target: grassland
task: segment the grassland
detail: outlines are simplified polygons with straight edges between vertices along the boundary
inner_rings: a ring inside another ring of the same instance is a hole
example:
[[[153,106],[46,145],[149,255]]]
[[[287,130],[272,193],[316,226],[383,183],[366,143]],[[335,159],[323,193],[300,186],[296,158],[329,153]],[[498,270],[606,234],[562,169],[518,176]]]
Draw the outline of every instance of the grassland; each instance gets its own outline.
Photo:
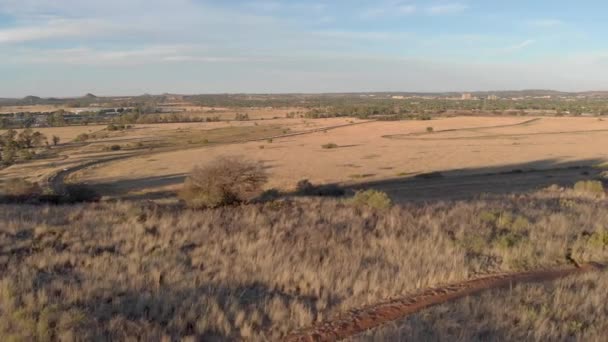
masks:
[[[375,122],[305,135],[233,145],[226,145],[210,149],[205,147],[159,153],[152,158],[143,156],[107,164],[75,174],[76,179],[103,186],[108,195],[125,194],[125,189],[120,186],[129,180],[134,185],[142,180],[163,179],[186,175],[195,165],[208,163],[220,156],[244,156],[265,163],[271,175],[269,187],[291,192],[299,180],[306,179],[318,184],[337,183],[346,185],[373,184],[396,199],[409,200],[419,198],[433,199],[444,198],[446,194],[459,194],[472,195],[489,192],[527,191],[534,190],[556,183],[565,186],[600,170],[576,170],[552,172],[557,169],[566,169],[576,166],[591,166],[608,160],[608,153],[603,147],[608,141],[608,121],[599,121],[593,118],[544,118],[534,121],[519,117],[456,117],[430,121],[435,129],[433,134],[426,133],[427,121]],[[163,191],[167,193],[175,192],[181,183],[145,182],[145,186],[138,189],[140,193]],[[445,176],[444,180],[423,181],[425,173]],[[460,178],[469,175],[500,174],[504,177]],[[322,148],[329,143],[335,144],[336,148]],[[110,189],[106,184],[116,184],[115,189]],[[522,185],[517,188],[510,188],[518,184]]]
[[[505,197],[496,201],[441,202],[430,205],[409,205],[378,209],[332,200],[292,199],[260,204],[201,211],[152,204],[108,203],[41,207],[0,205],[0,221],[4,226],[0,238],[0,334],[6,339],[92,339],[97,338],[158,340],[165,338],[276,340],[291,331],[334,316],[341,312],[435,285],[467,279],[480,274],[568,264],[567,254],[579,261],[606,260],[608,253],[606,200],[568,192],[549,191],[533,195]],[[593,321],[594,327],[605,326],[604,316]],[[564,317],[560,324],[570,324],[571,318]],[[582,338],[585,329],[573,332]]]

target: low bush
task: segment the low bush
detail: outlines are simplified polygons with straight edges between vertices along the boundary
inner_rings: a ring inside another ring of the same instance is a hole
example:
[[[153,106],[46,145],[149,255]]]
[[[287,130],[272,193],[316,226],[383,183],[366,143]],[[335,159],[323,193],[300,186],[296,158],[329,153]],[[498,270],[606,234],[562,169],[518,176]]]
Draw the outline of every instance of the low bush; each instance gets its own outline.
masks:
[[[426,130],[429,134],[430,133],[434,132],[434,128],[432,127],[427,127]]]
[[[67,203],[92,202],[96,202],[100,199],[100,195],[93,189],[89,186],[84,184],[78,183],[73,183],[71,184],[66,184],[62,192],[59,194],[60,198],[60,202]]]
[[[334,149],[340,147],[337,144],[333,143],[329,143],[322,145],[322,148],[325,149]]]
[[[588,181],[580,181],[575,184],[574,189],[577,193],[592,195],[605,195],[605,190],[602,182],[600,181],[586,180]]]
[[[26,202],[34,199],[39,197],[42,193],[42,189],[37,183],[33,183],[23,179],[14,179],[6,182],[0,187],[0,202]]]
[[[352,198],[348,200],[350,204],[361,206],[367,206],[378,209],[387,209],[393,206],[392,201],[388,195],[384,192],[370,189],[371,190],[358,191]]]
[[[60,190],[55,191],[50,188],[42,188],[39,184],[30,182],[23,179],[14,179],[0,187],[0,203],[21,203],[36,204],[43,203],[58,204],[67,203],[94,202],[100,199],[99,194],[87,185],[75,183],[66,185]]]
[[[307,196],[330,197],[342,197],[345,193],[344,189],[335,184],[331,184],[320,186],[316,186],[312,184],[309,180],[305,179],[298,182],[296,186],[296,193],[301,196]]]
[[[179,196],[189,207],[196,208],[213,208],[227,205],[231,205],[247,201],[254,197],[261,189],[263,185],[267,182],[267,175],[261,164],[249,161],[244,161],[233,157],[231,158],[224,157],[219,159],[207,166],[201,167],[195,167],[185,182]]]
[[[84,133],[80,134],[73,140],[77,142],[82,142],[86,141],[91,137],[88,134]]]

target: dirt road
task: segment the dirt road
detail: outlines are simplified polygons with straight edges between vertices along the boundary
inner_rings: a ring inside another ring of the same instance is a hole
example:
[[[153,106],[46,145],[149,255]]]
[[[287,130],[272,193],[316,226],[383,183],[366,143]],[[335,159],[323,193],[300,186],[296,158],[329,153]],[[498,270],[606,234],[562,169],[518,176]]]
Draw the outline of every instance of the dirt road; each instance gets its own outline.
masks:
[[[480,278],[442,287],[425,290],[420,293],[389,301],[350,312],[335,320],[322,323],[311,328],[296,332],[285,339],[290,342],[322,342],[336,341],[351,337],[370,329],[395,320],[400,319],[429,307],[479,293],[486,290],[508,287],[518,283],[531,282],[544,282],[603,269],[604,265],[591,263],[576,267],[551,269],[517,273],[501,274]]]

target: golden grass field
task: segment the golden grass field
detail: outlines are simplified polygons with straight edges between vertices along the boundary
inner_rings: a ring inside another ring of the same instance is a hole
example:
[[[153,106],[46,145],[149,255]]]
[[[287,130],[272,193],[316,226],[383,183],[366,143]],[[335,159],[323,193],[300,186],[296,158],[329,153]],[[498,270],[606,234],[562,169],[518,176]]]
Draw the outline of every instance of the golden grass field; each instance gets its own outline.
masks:
[[[0,333],[3,340],[128,340],[227,340],[276,341],[293,331],[353,309],[426,288],[494,272],[531,269],[567,264],[567,251],[579,262],[607,259],[608,246],[606,200],[569,193],[550,192],[521,196],[505,196],[499,201],[484,200],[400,206],[381,210],[356,206],[340,200],[297,199],[201,211],[168,206],[130,202],[56,206],[0,205],[0,221],[4,225],[0,235]],[[521,288],[492,297],[453,303],[414,317],[414,323],[426,317],[426,325],[449,323],[428,332],[417,324],[397,323],[398,331],[382,330],[376,336],[456,337],[483,332],[485,327],[508,327],[507,332],[489,330],[487,337],[520,336],[533,328],[542,328],[547,316],[557,328],[546,328],[547,336],[596,337],[606,325],[604,279],[596,278],[557,285],[566,288],[555,294],[532,289],[528,295]],[[494,318],[525,319],[523,328],[509,321],[486,323]],[[455,324],[460,320],[473,330],[464,332]],[[457,312],[453,317],[441,318],[446,309]],[[547,305],[547,311],[541,311],[541,304]],[[577,330],[566,330],[571,323]],[[512,311],[503,314],[504,306]]]
[[[518,117],[495,118],[487,117],[456,117],[427,121],[376,122],[305,135],[275,139],[270,143],[265,141],[240,144],[195,148],[131,158],[98,166],[75,173],[73,178],[93,184],[117,184],[119,188],[109,189],[111,194],[123,193],[121,185],[133,184],[128,191],[134,190],[139,193],[163,191],[174,191],[179,188],[180,181],[195,165],[208,163],[218,156],[230,155],[241,156],[264,163],[271,174],[271,181],[267,186],[290,191],[300,179],[308,179],[314,183],[342,183],[351,184],[404,179],[421,174],[436,172],[457,175],[505,172],[516,170],[552,169],[572,165],[598,164],[608,160],[608,151],[604,147],[608,142],[608,121],[600,121],[594,118],[543,118],[527,123],[531,119]],[[306,129],[300,120],[283,119],[271,122],[287,127],[295,122],[294,131]],[[147,131],[139,128],[128,134],[143,139],[145,134],[156,133],[154,129]],[[334,142],[339,148],[325,150],[321,145]],[[426,127],[433,127],[434,133],[426,133]],[[141,187],[137,185],[139,180],[145,180]],[[154,179],[159,179],[158,186],[155,186]]]

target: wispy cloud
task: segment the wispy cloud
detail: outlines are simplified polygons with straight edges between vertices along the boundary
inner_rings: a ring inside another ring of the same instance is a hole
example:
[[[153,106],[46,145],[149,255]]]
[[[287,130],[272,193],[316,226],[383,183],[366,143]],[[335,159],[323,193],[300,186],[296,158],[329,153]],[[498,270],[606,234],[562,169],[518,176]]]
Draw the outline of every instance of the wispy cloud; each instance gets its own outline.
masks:
[[[504,47],[504,48],[499,49],[499,52],[504,53],[511,53],[515,52],[520,51],[536,43],[536,41],[532,39],[528,39],[516,44]]]
[[[0,44],[5,43],[22,43],[26,42],[50,39],[59,39],[75,37],[83,37],[92,36],[102,32],[108,33],[117,30],[117,27],[109,23],[99,20],[80,20],[58,19],[53,19],[44,24],[39,25],[16,27],[0,30]]]
[[[317,31],[312,33],[316,35],[329,38],[355,40],[382,41],[404,39],[409,38],[412,36],[406,32],[380,31],[358,31],[336,30],[327,30],[325,31]]]
[[[459,13],[465,11],[468,7],[467,5],[460,3],[447,3],[443,4],[439,4],[427,7],[427,11],[429,14],[436,15],[452,14]]]
[[[414,14],[417,10],[417,6],[408,2],[398,1],[391,1],[387,3],[381,3],[374,7],[367,8],[360,12],[360,16],[365,19],[372,19],[385,16],[400,16]]]
[[[34,64],[58,64],[100,66],[128,66],[149,64],[191,62],[204,63],[230,63],[264,61],[268,60],[267,58],[228,56],[211,53],[207,48],[193,45],[152,45],[125,49],[97,49],[86,47],[46,50],[36,48],[18,49],[10,56],[0,59],[4,63],[8,62]]]

